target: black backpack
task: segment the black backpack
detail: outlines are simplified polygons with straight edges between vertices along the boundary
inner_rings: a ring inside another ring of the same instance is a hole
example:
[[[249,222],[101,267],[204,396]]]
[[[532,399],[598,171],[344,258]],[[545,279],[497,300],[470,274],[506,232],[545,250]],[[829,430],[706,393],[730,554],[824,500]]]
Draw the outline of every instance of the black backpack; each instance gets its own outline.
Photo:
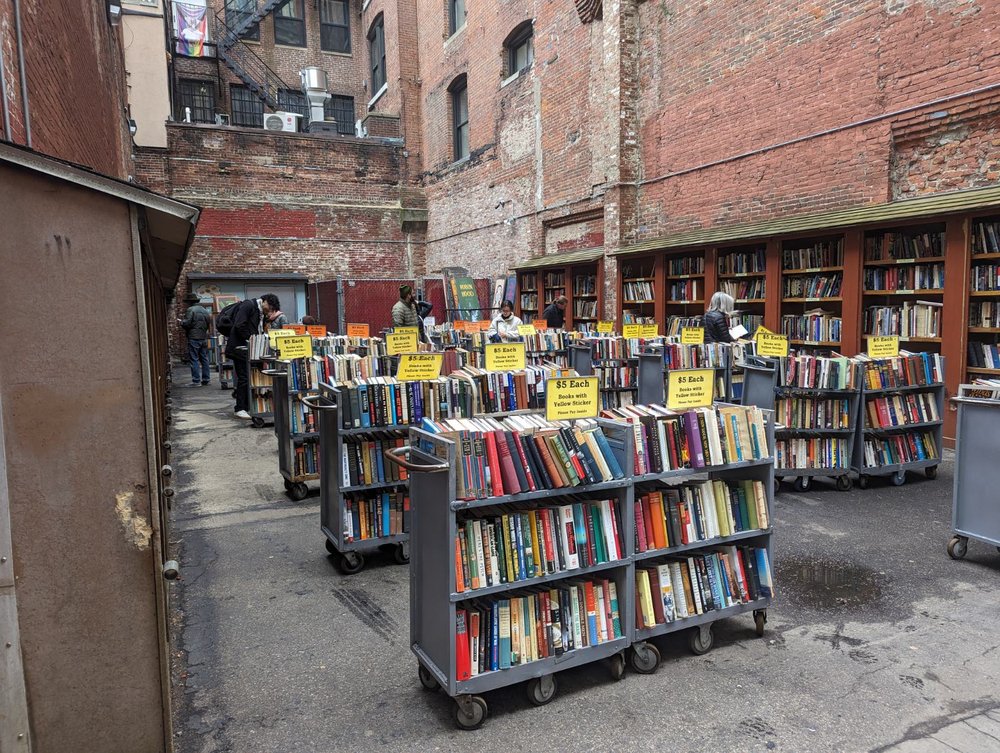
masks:
[[[227,337],[231,334],[234,323],[235,316],[237,308],[241,302],[237,302],[228,305],[219,312],[216,318],[216,328],[219,333]]]

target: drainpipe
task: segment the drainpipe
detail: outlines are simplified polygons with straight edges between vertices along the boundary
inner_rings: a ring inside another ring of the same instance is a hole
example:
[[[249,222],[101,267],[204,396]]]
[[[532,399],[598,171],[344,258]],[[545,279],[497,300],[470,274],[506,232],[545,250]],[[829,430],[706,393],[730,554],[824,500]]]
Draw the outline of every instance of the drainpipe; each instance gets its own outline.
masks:
[[[20,0],[14,0],[14,14],[20,83],[23,109],[26,140],[26,146],[32,148],[32,140],[30,116],[28,91],[24,57],[24,52],[20,13]]]
[[[6,141],[11,141],[11,133],[9,112],[6,98],[7,86],[6,88],[5,70],[2,39],[0,42],[0,107],[2,107],[3,137]]]

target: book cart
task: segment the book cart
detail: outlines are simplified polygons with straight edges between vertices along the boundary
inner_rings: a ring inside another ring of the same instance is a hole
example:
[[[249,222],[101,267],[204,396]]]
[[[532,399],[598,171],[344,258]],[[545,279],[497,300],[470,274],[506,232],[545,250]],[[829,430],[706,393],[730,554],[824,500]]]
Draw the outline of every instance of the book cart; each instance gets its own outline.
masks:
[[[1000,423],[1000,401],[960,396],[951,399],[958,409],[953,496],[952,525],[953,534],[947,545],[948,555],[955,560],[966,557],[970,538],[993,545],[1000,551],[1000,505],[997,501],[997,490],[1000,486],[1000,433],[996,430]]]
[[[858,485],[863,489],[867,488],[871,477],[888,477],[894,486],[905,484],[907,471],[923,470],[928,479],[935,479],[943,453],[944,384],[940,382],[873,389],[868,387],[865,379],[860,379],[862,390],[851,464],[858,475]],[[927,431],[932,435],[937,457],[912,460],[900,463],[869,465],[865,462],[865,443],[869,440],[877,441],[903,435],[914,431]],[[914,422],[904,422],[893,426],[875,427],[870,424],[868,408],[870,402],[884,399],[888,401],[900,400],[906,401],[909,396],[919,396],[925,394],[930,395],[936,407],[937,420]]]
[[[316,444],[319,440],[319,432],[293,431],[292,416],[302,396],[316,394],[316,390],[291,390],[288,371],[284,369],[273,369],[266,372],[271,376],[273,385],[274,418],[278,444],[279,471],[283,478],[285,490],[293,501],[300,501],[308,495],[309,488],[306,482],[319,480],[320,474],[318,470],[313,473],[299,473],[295,463],[296,447],[305,444]],[[309,403],[301,403],[312,410]]]

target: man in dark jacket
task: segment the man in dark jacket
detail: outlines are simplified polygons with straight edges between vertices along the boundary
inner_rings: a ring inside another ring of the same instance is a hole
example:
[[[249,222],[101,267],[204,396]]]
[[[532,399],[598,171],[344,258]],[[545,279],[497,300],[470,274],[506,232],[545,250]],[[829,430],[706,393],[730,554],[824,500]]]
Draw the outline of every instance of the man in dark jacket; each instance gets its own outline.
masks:
[[[184,297],[184,302],[189,304],[183,320],[179,320],[181,327],[185,330],[188,342],[188,351],[191,373],[191,386],[201,386],[210,384],[210,363],[208,343],[208,336],[211,324],[211,315],[208,309],[200,304],[200,297],[192,292]]]
[[[559,329],[563,328],[565,321],[565,311],[568,301],[566,296],[561,295],[554,299],[550,305],[544,309],[542,316],[546,320],[548,329]]]
[[[239,303],[233,315],[233,327],[227,339],[225,353],[232,361],[236,377],[235,398],[235,417],[243,419],[250,419],[249,408],[249,357],[245,348],[249,343],[250,336],[263,334],[263,322],[268,320],[271,313],[281,310],[279,300],[274,294],[265,294],[259,299],[248,299]]]

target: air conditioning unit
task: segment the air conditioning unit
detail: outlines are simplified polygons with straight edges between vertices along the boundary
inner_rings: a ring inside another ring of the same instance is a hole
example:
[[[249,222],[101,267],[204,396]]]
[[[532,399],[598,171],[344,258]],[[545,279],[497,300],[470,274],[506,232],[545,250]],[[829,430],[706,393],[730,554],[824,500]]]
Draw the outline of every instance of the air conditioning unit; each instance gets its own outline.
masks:
[[[298,113],[294,113],[279,111],[264,115],[264,129],[274,131],[295,132],[299,132],[299,120],[303,116]]]
[[[230,126],[230,115],[225,113],[217,113],[215,116],[216,125],[223,126]]]

